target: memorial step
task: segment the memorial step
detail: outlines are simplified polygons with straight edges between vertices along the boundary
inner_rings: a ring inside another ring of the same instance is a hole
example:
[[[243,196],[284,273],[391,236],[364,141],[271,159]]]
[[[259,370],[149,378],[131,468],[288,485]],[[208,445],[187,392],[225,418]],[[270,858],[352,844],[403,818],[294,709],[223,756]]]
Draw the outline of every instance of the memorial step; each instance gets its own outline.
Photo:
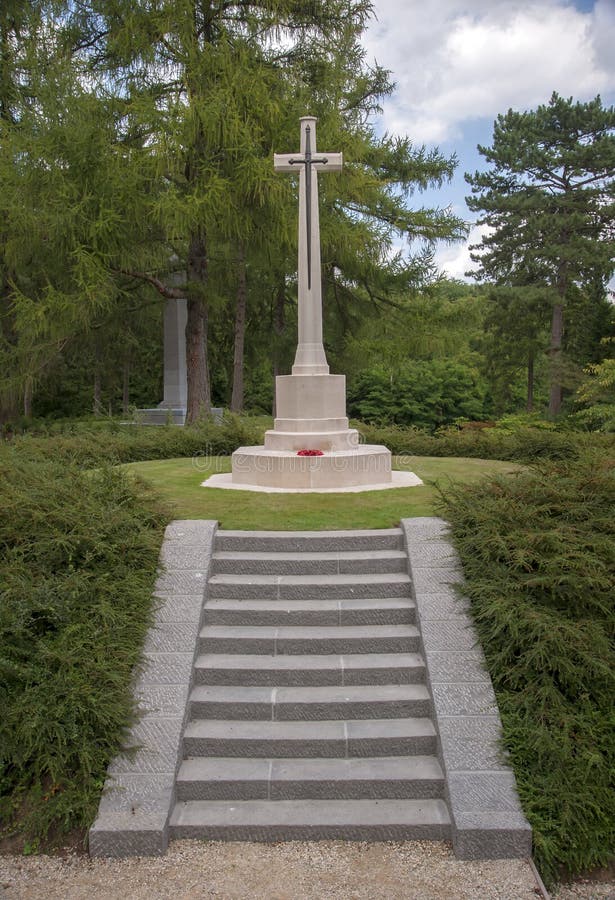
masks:
[[[171,836],[255,840],[339,838],[358,839],[450,837],[450,823],[444,800],[444,778],[436,754],[437,740],[425,670],[401,529],[379,531],[306,533],[266,533],[218,532],[209,580],[183,743],[183,758],[177,779],[178,802],[172,817]]]
[[[451,835],[449,812],[443,800],[335,800],[308,800],[194,801],[177,803],[171,817],[170,836],[176,839],[193,839],[247,841],[327,840],[332,839],[366,841],[449,840]]]
[[[420,640],[418,629],[413,625],[307,626],[272,626],[250,625],[215,626],[207,625],[201,629],[199,639],[199,650],[201,654],[209,653],[282,655],[395,653],[418,652]]]
[[[184,758],[200,756],[221,756],[259,758],[310,757],[354,757],[431,755],[436,753],[436,733],[431,718],[403,718],[396,719],[358,720],[343,721],[320,720],[317,725],[312,721],[283,721],[193,720],[186,725],[183,738]]]
[[[419,717],[429,716],[431,712],[431,700],[427,687],[422,684],[404,684],[400,685],[361,685],[341,687],[318,686],[304,687],[219,686],[196,685],[190,693],[190,718],[195,719],[225,719],[248,720],[259,719],[284,721],[289,720],[320,720]]]
[[[409,575],[402,573],[355,575],[261,575],[227,574],[213,575],[208,582],[208,596],[213,599],[263,599],[296,600],[320,599],[324,597],[331,599],[338,599],[358,597],[365,598],[410,597],[411,584]]]
[[[408,561],[407,555],[402,550],[362,550],[308,552],[272,552],[215,551],[212,560],[211,574],[221,574],[308,575],[372,574],[407,573]]]
[[[282,656],[239,654],[202,654],[197,657],[194,668],[194,684],[225,685],[290,686],[327,685],[331,686],[401,684],[422,683],[425,679],[425,661],[419,653],[373,654],[323,655],[292,655]]]
[[[220,758],[190,758],[182,762],[177,778],[177,796],[179,801],[210,800],[256,800],[341,799],[431,799],[442,798],[444,794],[444,779],[441,767],[435,756],[387,757],[346,758],[327,758],[298,759],[294,758],[252,759],[246,765],[246,760],[234,757]]]
[[[400,528],[385,529],[342,531],[316,531],[294,532],[261,531],[257,532],[229,530],[218,530],[215,537],[214,552],[328,552],[384,550],[404,550],[403,535]]]
[[[204,605],[203,624],[208,626],[237,625],[313,626],[358,625],[414,624],[416,620],[415,602],[407,597],[387,598],[362,598],[331,600],[326,599],[281,601],[276,599],[255,600],[217,599],[208,599]]]

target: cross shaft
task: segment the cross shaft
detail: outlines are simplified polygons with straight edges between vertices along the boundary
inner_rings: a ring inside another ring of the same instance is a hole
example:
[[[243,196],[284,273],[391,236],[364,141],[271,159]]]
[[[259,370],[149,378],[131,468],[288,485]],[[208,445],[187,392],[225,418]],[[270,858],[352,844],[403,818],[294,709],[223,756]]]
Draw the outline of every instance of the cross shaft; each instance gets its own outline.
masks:
[[[343,164],[342,153],[333,153],[316,156],[316,118],[304,116],[301,120],[301,148],[299,154],[275,154],[274,167],[276,171],[299,174],[298,278],[299,338],[293,374],[325,374],[329,371],[322,342],[322,311],[320,257],[320,244],[317,171],[340,171]]]

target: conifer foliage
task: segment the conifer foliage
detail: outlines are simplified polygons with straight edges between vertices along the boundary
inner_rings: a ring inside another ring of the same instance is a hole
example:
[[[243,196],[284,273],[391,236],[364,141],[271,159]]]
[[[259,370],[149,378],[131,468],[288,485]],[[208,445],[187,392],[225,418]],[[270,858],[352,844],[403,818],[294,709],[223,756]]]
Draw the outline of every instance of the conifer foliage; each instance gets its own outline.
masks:
[[[562,98],[554,92],[548,104],[527,112],[510,111],[496,119],[492,147],[479,146],[479,151],[491,165],[490,171],[465,175],[473,194],[466,200],[471,210],[484,212],[479,222],[491,228],[472,258],[480,264],[479,275],[507,286],[543,285],[551,289],[551,336],[548,350],[551,366],[550,414],[555,415],[560,412],[562,397],[562,347],[565,323],[565,309],[574,288],[602,284],[602,293],[613,271],[615,223],[615,107],[604,108],[599,96],[585,104]]]
[[[52,89],[37,85],[34,104],[24,102],[0,149],[6,208],[16,246],[16,274],[6,288],[15,316],[12,369],[24,374],[19,348],[27,348],[31,379],[41,378],[40,356],[52,355],[62,341],[91,327],[93,318],[123,298],[132,307],[136,283],[166,299],[188,298],[188,421],[193,421],[210,408],[212,368],[220,368],[216,349],[230,321],[235,327],[235,364],[234,409],[241,408],[243,357],[246,333],[252,358],[267,359],[273,297],[282,298],[285,316],[277,315],[277,324],[294,319],[296,256],[296,185],[273,172],[272,155],[296,146],[299,116],[309,113],[319,118],[319,144],[344,151],[348,166],[334,184],[322,186],[323,275],[342,321],[359,287],[381,297],[392,284],[416,282],[431,269],[430,251],[392,260],[388,256],[396,236],[433,240],[461,237],[464,225],[447,211],[412,210],[407,200],[412,191],[449,178],[455,161],[411,145],[409,138],[376,138],[371,120],[381,98],[392,90],[387,72],[367,64],[359,39],[373,8],[367,0],[213,2],[209,0],[91,0],[77,4],[40,0],[46,28],[31,36],[32,66],[43,65]],[[30,234],[33,217],[42,252],[35,254],[37,279],[31,277],[33,242]],[[37,203],[26,214],[17,201],[26,189]]]

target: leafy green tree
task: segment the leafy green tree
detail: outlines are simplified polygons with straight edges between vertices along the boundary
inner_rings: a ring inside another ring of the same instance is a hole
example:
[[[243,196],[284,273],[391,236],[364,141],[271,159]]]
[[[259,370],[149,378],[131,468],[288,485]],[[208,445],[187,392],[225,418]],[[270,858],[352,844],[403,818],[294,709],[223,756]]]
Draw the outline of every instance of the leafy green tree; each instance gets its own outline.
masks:
[[[610,432],[615,431],[615,359],[612,354],[615,350],[615,338],[608,338],[602,342],[602,351],[610,350],[611,354],[597,363],[593,363],[586,367],[584,380],[577,389],[576,402],[580,409],[574,414],[573,418],[585,427],[595,430]]]
[[[7,0],[0,5],[0,176],[4,176],[8,162],[13,163],[11,140],[13,133],[21,128],[21,119],[28,100],[32,95],[34,78],[29,65],[33,46],[40,32],[41,19],[38,3],[21,0]],[[3,370],[7,372],[6,358],[14,354],[17,341],[15,318],[11,300],[12,286],[16,277],[16,267],[13,252],[11,231],[6,216],[0,215],[0,360],[4,363]],[[18,409],[20,394],[19,385],[13,382],[0,393],[0,423],[15,416]]]
[[[28,72],[36,102],[24,103],[15,122],[5,128],[0,153],[0,215],[7,236],[2,249],[3,262],[10,273],[7,294],[13,337],[0,348],[4,364],[0,393],[8,397],[47,378],[56,357],[75,336],[83,333],[98,316],[118,299],[118,285],[98,251],[109,243],[108,234],[115,229],[126,187],[112,161],[113,109],[100,102],[81,85],[69,58],[61,55],[56,36],[51,32]]]
[[[272,152],[296,144],[298,116],[309,110],[318,116],[320,146],[334,144],[345,152],[348,164],[341,178],[322,185],[322,221],[324,286],[343,319],[359,285],[367,284],[376,298],[392,283],[408,283],[429,270],[429,251],[406,264],[390,264],[387,255],[396,235],[430,240],[462,236],[463,224],[447,212],[408,209],[409,193],[450,177],[455,163],[436,152],[413,148],[408,139],[376,138],[367,120],[391,85],[382,69],[366,67],[358,39],[372,8],[366,0],[303,4],[282,0],[204,6],[194,0],[159,5],[154,13],[145,3],[100,1],[86,24],[76,24],[93,66],[128,92],[127,113],[135,133],[147,134],[147,145],[158,164],[158,178],[144,194],[142,221],[155,222],[160,230],[158,274],[125,263],[117,269],[145,279],[167,297],[188,294],[189,419],[209,405],[208,334],[224,305],[215,298],[234,296],[234,341],[233,408],[241,408],[245,328],[250,319],[250,308],[260,310],[265,301],[259,282],[249,276],[257,269],[272,269],[268,283],[292,280],[296,267],[296,186],[272,172]],[[185,266],[187,281],[183,287],[170,286],[163,272],[171,250]],[[229,292],[228,263],[237,273]]]
[[[372,8],[367,0],[303,3],[292,0],[260,0],[213,5],[194,0],[150,4],[142,0],[101,0],[67,7],[67,14],[53,17],[52,2],[40,3],[46,10],[46,40],[32,43],[33,71],[46,73],[32,92],[37,103],[24,103],[18,129],[11,121],[0,164],[4,192],[0,205],[11,241],[13,273],[4,292],[15,319],[11,367],[15,382],[41,381],[51,358],[123,301],[129,310],[137,280],[164,298],[188,297],[189,421],[208,408],[211,400],[210,356],[217,399],[241,409],[244,356],[259,372],[273,352],[275,370],[283,367],[296,305],[296,184],[272,171],[271,154],[296,145],[298,117],[308,111],[319,117],[319,143],[344,150],[347,166],[339,179],[323,179],[321,216],[328,339],[338,346],[363,307],[385,308],[390,291],[416,284],[433,270],[430,250],[406,259],[389,257],[393,242],[399,235],[431,241],[462,236],[462,222],[445,212],[409,209],[409,194],[450,177],[455,161],[413,146],[408,139],[377,138],[368,120],[392,85],[380,67],[366,67],[358,39]]]
[[[529,112],[509,111],[496,119],[492,147],[479,146],[479,150],[491,167],[489,171],[465,175],[473,193],[467,200],[470,210],[484,212],[478,222],[491,228],[472,258],[479,263],[478,277],[492,280],[501,285],[546,285],[552,290],[551,337],[548,351],[551,365],[549,413],[554,416],[561,410],[562,394],[561,376],[565,310],[572,287],[599,283],[604,288],[613,271],[613,239],[615,227],[615,107],[604,108],[599,96],[586,103],[567,101],[554,93],[549,103]],[[572,333],[577,323],[569,318],[566,328]]]
[[[338,357],[341,370],[353,377],[368,369],[379,368],[393,375],[410,360],[426,360],[455,357],[465,359],[471,355],[481,333],[484,302],[480,289],[454,281],[439,280],[421,288],[402,292],[392,292],[378,304],[363,296],[361,305],[357,305],[363,316],[353,324],[351,333],[346,334],[342,352]]]
[[[408,361],[396,374],[379,367],[362,373],[351,381],[349,390],[348,403],[350,414],[370,423],[392,422],[401,425],[411,425],[432,430],[452,423],[461,418],[480,421],[488,411],[487,385],[476,368],[460,360],[434,360]]]
[[[522,285],[513,287],[489,286],[486,296],[485,314],[483,323],[484,333],[479,343],[479,349],[484,358],[485,373],[489,381],[497,413],[507,412],[515,408],[515,395],[519,387],[520,378],[525,374],[525,406],[528,413],[534,411],[536,372],[540,367],[542,354],[547,338],[547,325],[551,303],[549,290],[543,286]]]

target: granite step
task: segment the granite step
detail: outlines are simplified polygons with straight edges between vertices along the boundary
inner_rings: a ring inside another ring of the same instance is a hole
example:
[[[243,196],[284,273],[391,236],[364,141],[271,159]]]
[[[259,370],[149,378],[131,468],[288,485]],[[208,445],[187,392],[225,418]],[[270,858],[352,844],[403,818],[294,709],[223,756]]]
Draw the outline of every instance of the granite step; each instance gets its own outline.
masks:
[[[208,800],[246,800],[347,799],[431,799],[444,797],[444,779],[441,767],[435,756],[398,757],[281,759],[199,758],[186,759],[182,762],[177,778],[177,798],[181,801]]]
[[[318,686],[306,687],[214,686],[198,685],[193,688],[190,695],[190,718],[195,719],[225,719],[248,720],[258,719],[284,721],[291,720],[321,720],[418,717],[425,717],[431,715],[431,700],[427,687],[422,684],[384,685],[363,685],[340,687]]]
[[[437,742],[418,629],[400,528],[381,531],[306,533],[267,533],[217,532],[189,705],[190,717],[182,739],[183,759],[176,781],[178,799],[171,821],[171,836],[226,840],[361,839],[449,839],[450,823],[444,797],[444,777],[436,755]]]
[[[359,757],[415,755],[433,755],[437,752],[435,731],[431,718],[415,718],[337,721],[321,720],[316,727],[312,721],[275,721],[193,720],[187,724],[183,738],[183,758],[202,756],[264,758],[307,757]]]
[[[284,656],[227,654],[202,654],[197,657],[194,668],[194,683],[200,685],[294,686],[390,685],[421,683],[425,681],[425,661],[419,653],[373,654],[325,655],[288,655]]]
[[[272,802],[268,800],[237,801],[194,801],[177,803],[171,816],[170,836],[175,839],[235,840],[256,841],[320,840],[337,839],[362,841],[449,840],[451,836],[450,819],[446,805],[441,799],[421,800],[283,800]]]
[[[360,550],[355,551],[291,552],[244,552],[216,551],[213,556],[210,570],[211,574],[248,574],[283,575],[292,574],[299,575],[314,574],[319,575],[336,574],[408,573],[408,558],[406,553],[400,550]]]
[[[288,655],[331,654],[403,653],[418,651],[420,641],[418,629],[414,625],[308,626],[208,626],[201,629],[199,637],[199,653]]]
[[[388,574],[372,574],[368,576],[354,575],[233,575],[223,574],[210,576],[208,583],[208,596],[213,599],[267,599],[290,600],[362,598],[410,597],[411,583],[409,575],[404,573],[390,573]]]
[[[216,534],[214,548],[215,552],[286,552],[290,553],[301,552],[331,552],[371,550],[404,550],[403,534],[400,528],[388,529],[361,530],[351,531],[287,532],[264,531],[252,532],[219,529]]]
[[[253,625],[306,626],[414,624],[416,620],[415,602],[407,597],[387,598],[362,598],[331,600],[326,599],[281,601],[277,600],[260,600],[208,599],[204,607],[203,624],[208,625]]]

